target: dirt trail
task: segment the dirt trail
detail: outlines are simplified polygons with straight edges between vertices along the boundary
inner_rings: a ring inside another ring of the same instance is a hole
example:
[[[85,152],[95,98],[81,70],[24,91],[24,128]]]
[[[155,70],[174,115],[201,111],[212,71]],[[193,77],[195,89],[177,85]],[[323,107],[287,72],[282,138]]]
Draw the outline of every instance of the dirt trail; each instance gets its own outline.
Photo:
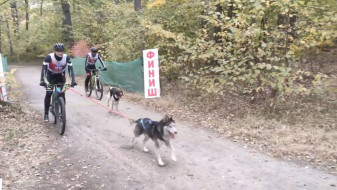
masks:
[[[157,166],[154,154],[154,144],[149,141],[148,146],[150,153],[142,153],[141,138],[133,149],[122,148],[128,144],[132,136],[132,130],[127,119],[109,113],[84,97],[69,91],[66,95],[67,107],[67,128],[64,136],[60,137],[55,131],[51,131],[49,144],[59,152],[55,158],[42,164],[37,168],[39,174],[33,186],[26,185],[15,187],[19,189],[162,189],[316,189],[336,189],[337,176],[330,175],[308,167],[301,167],[294,164],[274,159],[251,150],[246,149],[236,144],[218,137],[213,133],[192,125],[180,120],[176,119],[176,123],[179,133],[173,144],[177,153],[177,162],[172,161],[168,149],[163,145],[161,149],[163,160],[167,165],[163,167]],[[45,90],[38,86],[40,75],[40,67],[18,67],[16,77],[21,83],[28,103],[41,114],[42,120],[43,101]],[[119,106],[120,112],[131,118],[149,117],[155,120],[160,120],[165,113],[155,113],[137,105],[122,100]],[[78,85],[73,89],[83,94],[83,85]],[[51,122],[44,127],[52,129],[53,125]],[[100,103],[106,104],[106,96]]]

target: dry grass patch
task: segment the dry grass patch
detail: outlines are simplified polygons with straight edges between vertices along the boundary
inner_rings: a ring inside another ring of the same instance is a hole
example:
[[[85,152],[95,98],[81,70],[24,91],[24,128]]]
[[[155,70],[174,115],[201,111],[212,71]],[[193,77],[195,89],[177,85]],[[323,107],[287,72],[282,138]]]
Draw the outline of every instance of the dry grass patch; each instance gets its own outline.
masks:
[[[250,105],[233,97],[218,97],[214,96],[204,97],[198,92],[195,93],[182,87],[178,87],[175,83],[174,88],[164,89],[160,99],[144,99],[143,95],[128,93],[125,94],[125,100],[133,101],[145,106],[164,113],[170,113],[180,118],[191,122],[195,126],[199,126],[212,129],[218,132],[222,136],[230,139],[243,145],[271,155],[275,157],[293,161],[299,164],[309,164],[313,166],[327,171],[332,174],[337,174],[337,147],[336,142],[337,136],[336,117],[334,108],[337,104],[331,104],[331,100],[336,100],[331,96],[320,99],[322,97],[312,97],[308,99],[302,97],[298,97],[288,104],[296,103],[296,106],[291,106],[284,110],[280,109],[280,113],[275,112],[271,113],[265,112],[263,108],[255,105]]]
[[[0,166],[0,176],[3,181],[3,187],[6,189],[15,189],[19,187],[23,189],[27,188],[28,189],[33,188],[36,181],[39,181],[41,176],[37,172],[37,168],[42,164],[52,160],[52,157],[56,155],[55,150],[46,143],[49,139],[47,135],[46,129],[43,123],[38,121],[42,121],[41,115],[38,115],[28,107],[24,108],[20,107],[22,111],[6,106],[0,106],[0,155],[1,159]],[[21,101],[20,105],[25,105]]]

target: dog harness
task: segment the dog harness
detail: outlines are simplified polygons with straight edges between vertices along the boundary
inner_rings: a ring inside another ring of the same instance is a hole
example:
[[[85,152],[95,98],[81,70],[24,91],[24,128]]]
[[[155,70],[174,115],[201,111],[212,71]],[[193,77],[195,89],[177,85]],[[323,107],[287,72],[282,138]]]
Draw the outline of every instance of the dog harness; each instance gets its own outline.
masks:
[[[156,126],[155,121],[154,123],[151,119],[147,118],[143,118],[145,119],[141,119],[140,122],[142,125],[144,131],[150,131],[148,130],[152,129],[152,135],[148,135],[152,138],[154,137],[152,136],[155,132],[156,130],[159,134],[161,132],[156,129]],[[145,127],[144,122],[148,122],[151,126],[148,128]],[[158,138],[159,139],[165,142],[165,141],[162,136],[163,135],[159,135]]]
[[[144,130],[146,130],[146,128],[144,124],[144,119],[140,119],[142,120],[140,121]],[[149,122],[149,124],[152,124],[152,121],[149,119],[145,119],[145,122]]]

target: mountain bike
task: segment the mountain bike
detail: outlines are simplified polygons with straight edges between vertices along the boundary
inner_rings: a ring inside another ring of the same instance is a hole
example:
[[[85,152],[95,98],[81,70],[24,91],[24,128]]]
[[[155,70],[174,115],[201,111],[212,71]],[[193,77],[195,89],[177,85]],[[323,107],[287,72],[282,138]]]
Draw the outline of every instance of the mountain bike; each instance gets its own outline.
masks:
[[[50,106],[49,110],[52,114],[54,117],[54,124],[57,125],[58,131],[59,134],[62,135],[64,134],[66,126],[66,114],[65,103],[64,94],[66,90],[70,87],[70,84],[48,84],[48,86],[52,86],[53,88],[53,92]],[[61,86],[63,85],[63,87],[61,90]]]
[[[99,69],[91,69],[91,70],[93,74],[90,78],[88,83],[88,87],[86,88],[85,86],[85,92],[87,97],[90,97],[92,93],[93,90],[95,90],[96,98],[97,100],[101,100],[103,96],[103,85],[100,80],[99,77],[99,71],[102,71],[99,66]]]

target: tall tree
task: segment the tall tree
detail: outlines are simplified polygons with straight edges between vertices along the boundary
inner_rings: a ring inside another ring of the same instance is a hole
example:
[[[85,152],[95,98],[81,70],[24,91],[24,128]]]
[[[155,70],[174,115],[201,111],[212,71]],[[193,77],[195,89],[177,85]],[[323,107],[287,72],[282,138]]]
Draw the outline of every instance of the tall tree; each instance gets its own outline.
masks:
[[[134,5],[135,11],[139,11],[141,8],[141,0],[134,0]]]
[[[26,29],[28,32],[29,26],[29,5],[28,0],[25,0],[25,4],[26,18]]]
[[[71,17],[70,6],[67,0],[61,0],[62,10],[64,16],[63,19],[63,38],[68,44],[70,48],[74,43],[74,39],[72,29],[72,24]]]
[[[6,21],[7,31],[7,35],[9,43],[10,52],[10,56],[14,56],[13,45],[12,38],[11,40],[10,28],[9,23],[7,18],[6,20],[5,23]]]
[[[43,1],[45,0],[40,0],[40,15],[42,18],[43,10]]]
[[[72,1],[73,3],[72,2],[73,6],[73,14],[77,13],[76,12],[76,7],[77,1],[75,0]]]
[[[3,29],[2,26],[2,15],[0,15],[0,53],[2,53],[2,39],[3,41],[2,36]]]
[[[12,16],[13,21],[14,25],[14,33],[17,34],[18,34],[19,30],[19,21],[17,7],[17,2],[15,1],[10,4]]]
[[[221,31],[222,31],[221,27],[222,26],[218,25],[214,27],[214,39],[216,43],[222,43]],[[222,14],[223,9],[221,4],[219,1],[216,5],[216,9],[217,15],[218,20],[221,20],[221,16],[223,13]]]

